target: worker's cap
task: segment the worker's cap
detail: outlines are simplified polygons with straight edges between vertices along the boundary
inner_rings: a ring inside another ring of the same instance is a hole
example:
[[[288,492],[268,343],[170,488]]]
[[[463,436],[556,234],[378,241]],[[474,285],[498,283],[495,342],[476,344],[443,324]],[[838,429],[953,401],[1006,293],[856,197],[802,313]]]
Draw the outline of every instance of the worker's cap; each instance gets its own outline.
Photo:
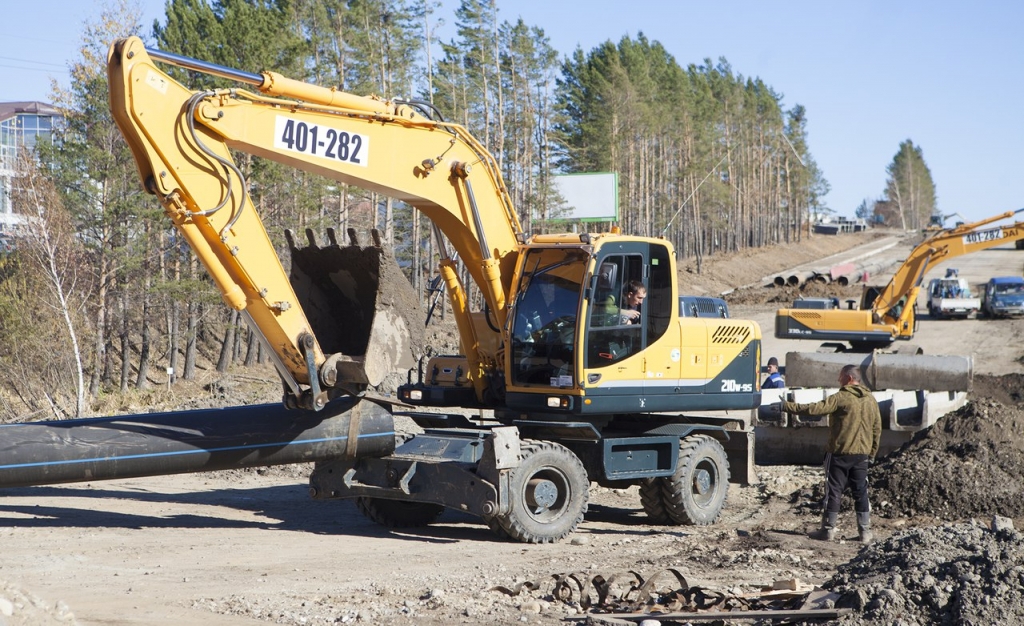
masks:
[[[768,366],[778,366],[778,361],[776,357],[770,357],[767,363]]]

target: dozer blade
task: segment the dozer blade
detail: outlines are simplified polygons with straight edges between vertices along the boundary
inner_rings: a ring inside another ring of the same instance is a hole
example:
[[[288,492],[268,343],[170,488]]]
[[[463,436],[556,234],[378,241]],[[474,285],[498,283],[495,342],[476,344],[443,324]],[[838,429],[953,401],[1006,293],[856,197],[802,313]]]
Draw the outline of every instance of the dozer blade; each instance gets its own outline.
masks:
[[[416,358],[423,350],[423,321],[416,294],[391,252],[381,246],[379,232],[372,231],[373,244],[360,247],[352,228],[348,232],[351,245],[339,247],[333,229],[327,229],[329,244],[322,247],[317,244],[311,230],[306,231],[308,247],[298,248],[290,231],[286,233],[292,259],[290,280],[322,351],[330,358],[337,358],[337,387],[351,383],[378,386],[390,374],[414,368]]]
[[[835,387],[840,369],[847,364],[858,365],[865,385],[873,391],[891,389],[941,391],[970,391],[973,377],[973,360],[970,356],[875,353],[819,353],[791,352],[786,354],[785,377],[787,387]]]

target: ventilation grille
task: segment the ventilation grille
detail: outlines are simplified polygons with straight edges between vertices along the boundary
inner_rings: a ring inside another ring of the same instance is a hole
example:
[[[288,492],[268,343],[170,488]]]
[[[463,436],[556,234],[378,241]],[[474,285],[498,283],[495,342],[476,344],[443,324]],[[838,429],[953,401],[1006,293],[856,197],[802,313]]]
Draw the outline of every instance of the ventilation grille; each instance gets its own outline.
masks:
[[[722,325],[714,331],[711,339],[711,343],[716,344],[743,344],[749,341],[751,333],[751,327],[744,325]]]
[[[810,320],[817,321],[822,319],[822,315],[821,313],[808,310],[791,310],[790,315],[792,318],[800,320]]]

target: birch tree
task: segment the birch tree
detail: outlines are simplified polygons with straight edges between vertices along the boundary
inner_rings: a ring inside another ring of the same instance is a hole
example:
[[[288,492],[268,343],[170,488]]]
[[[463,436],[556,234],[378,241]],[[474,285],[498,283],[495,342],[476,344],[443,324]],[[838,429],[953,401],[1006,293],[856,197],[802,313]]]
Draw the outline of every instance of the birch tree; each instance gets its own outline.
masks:
[[[63,406],[59,387],[41,389],[38,395],[46,400],[55,418],[85,416],[87,412],[86,374],[79,328],[87,294],[89,265],[83,263],[85,257],[80,242],[76,239],[73,222],[52,182],[41,174],[33,157],[24,154],[20,159],[12,195],[12,209],[26,219],[18,233],[18,252],[31,267],[30,271],[42,287],[37,296],[37,304],[42,305],[54,319],[58,319],[63,331],[44,352],[54,360],[44,366],[50,375],[49,380],[62,381],[64,372],[70,372],[73,386],[71,406]],[[36,315],[47,315],[38,309]]]

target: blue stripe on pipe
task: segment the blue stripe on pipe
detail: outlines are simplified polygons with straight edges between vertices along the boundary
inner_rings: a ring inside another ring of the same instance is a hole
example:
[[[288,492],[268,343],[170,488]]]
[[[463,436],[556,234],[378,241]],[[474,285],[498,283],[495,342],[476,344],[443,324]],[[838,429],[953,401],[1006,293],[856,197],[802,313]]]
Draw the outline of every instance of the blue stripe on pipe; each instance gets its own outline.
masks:
[[[95,462],[116,461],[131,459],[167,457],[181,455],[264,448],[267,447],[348,440],[348,436],[260,444],[256,445],[235,446],[187,451],[180,451],[98,458],[70,460],[51,462],[42,462],[0,465],[0,470],[33,467],[55,466]],[[396,433],[392,431],[373,434],[360,434],[356,439],[387,436],[394,437]]]

